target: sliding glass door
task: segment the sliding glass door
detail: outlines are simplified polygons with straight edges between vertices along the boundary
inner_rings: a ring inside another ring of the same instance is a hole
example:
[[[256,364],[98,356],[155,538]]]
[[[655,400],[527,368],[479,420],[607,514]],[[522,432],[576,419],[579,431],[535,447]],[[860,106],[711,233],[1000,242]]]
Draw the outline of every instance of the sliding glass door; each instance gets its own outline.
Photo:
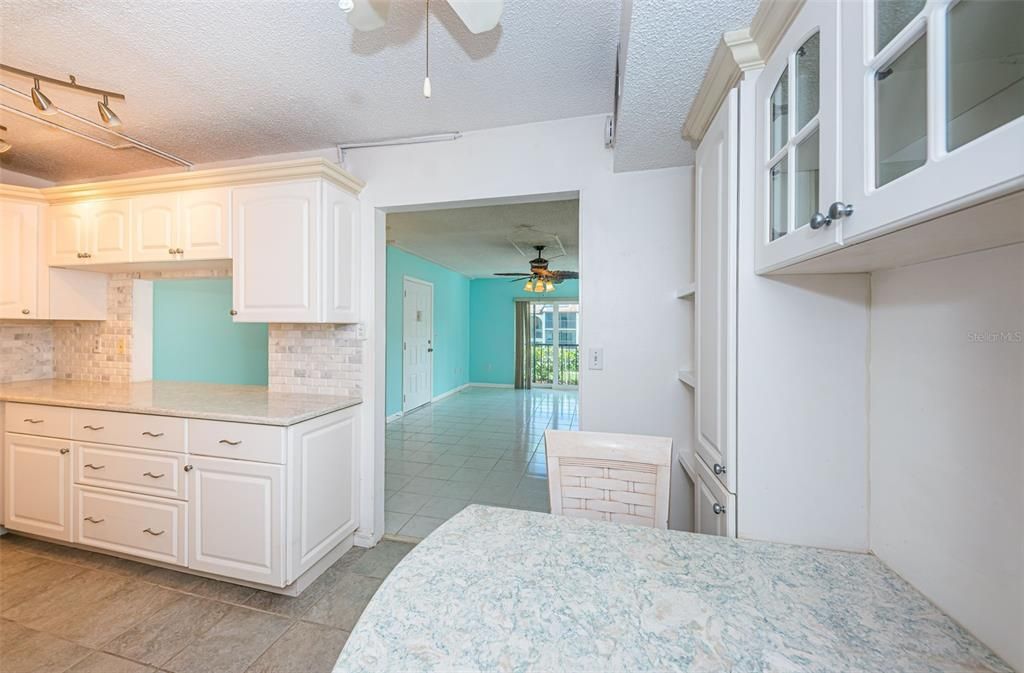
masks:
[[[578,341],[579,319],[579,305],[577,301],[565,302],[531,302],[532,338],[532,385],[539,387],[576,388],[579,382],[579,346]]]

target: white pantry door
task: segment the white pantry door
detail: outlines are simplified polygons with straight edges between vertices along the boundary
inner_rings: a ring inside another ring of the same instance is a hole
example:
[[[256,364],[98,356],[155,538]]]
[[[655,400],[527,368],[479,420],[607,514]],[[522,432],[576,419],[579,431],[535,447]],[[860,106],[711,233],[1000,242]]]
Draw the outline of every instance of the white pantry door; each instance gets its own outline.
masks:
[[[403,412],[407,412],[430,402],[432,397],[432,368],[433,338],[432,324],[433,314],[433,284],[407,277],[404,279],[403,296]]]

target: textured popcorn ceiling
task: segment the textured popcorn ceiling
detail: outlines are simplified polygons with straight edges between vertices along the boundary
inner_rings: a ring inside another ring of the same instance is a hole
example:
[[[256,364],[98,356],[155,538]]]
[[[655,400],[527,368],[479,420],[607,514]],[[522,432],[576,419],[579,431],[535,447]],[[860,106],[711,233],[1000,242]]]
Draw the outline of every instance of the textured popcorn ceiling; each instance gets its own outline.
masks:
[[[369,34],[352,31],[335,0],[16,0],[0,3],[0,61],[59,77],[73,72],[82,84],[124,92],[129,100],[110,102],[125,123],[123,132],[198,164],[331,147],[338,142],[470,130],[611,112],[615,48],[620,36],[620,0],[508,0],[499,27],[483,35],[470,35],[445,1],[431,2],[431,75],[434,97],[427,101],[421,95],[424,60],[424,2],[394,0],[387,27]],[[721,31],[747,25],[756,0],[634,0],[615,166],[620,171],[692,163],[692,153],[678,133]],[[178,170],[174,164],[133,149],[110,150],[0,111],[0,120],[14,149],[0,157],[3,168],[58,182],[79,181],[141,171]],[[58,105],[96,121],[96,98],[44,84],[43,90]],[[119,144],[123,141],[59,115],[48,118]],[[27,93],[30,80],[0,73],[0,81]],[[0,101],[33,112],[31,102],[0,92]]]
[[[493,206],[469,207],[388,214],[387,219],[387,243],[473,278],[487,278],[498,272],[528,272],[530,259],[537,256],[531,245],[545,245],[544,256],[550,260],[552,269],[578,271],[578,240],[579,200],[566,200]]]
[[[620,9],[618,0],[515,0],[506,2],[502,23],[489,33],[472,36],[445,2],[431,2],[431,76],[434,98],[425,101],[421,93],[424,64],[424,2],[394,2],[387,27],[371,33],[353,32],[335,0],[244,1],[240,0],[130,0],[35,0],[0,2],[0,61],[60,77],[73,72],[82,84],[122,91],[129,100],[110,104],[125,122],[124,132],[197,163],[324,148],[337,142],[483,128],[609,112]],[[0,122],[10,128],[5,137],[16,147],[2,156],[3,167],[59,182],[174,165],[133,150],[108,150],[0,112]],[[95,97],[43,85],[43,90],[57,104],[95,120],[97,116]],[[0,80],[27,93],[32,82],[5,73]],[[0,93],[2,102],[30,111],[31,103]]]
[[[694,164],[694,152],[689,143],[681,138],[681,127],[699,88],[715,48],[723,32],[748,27],[757,6],[757,0],[634,0],[625,71],[625,81],[617,132],[614,165],[616,171],[631,171]]]

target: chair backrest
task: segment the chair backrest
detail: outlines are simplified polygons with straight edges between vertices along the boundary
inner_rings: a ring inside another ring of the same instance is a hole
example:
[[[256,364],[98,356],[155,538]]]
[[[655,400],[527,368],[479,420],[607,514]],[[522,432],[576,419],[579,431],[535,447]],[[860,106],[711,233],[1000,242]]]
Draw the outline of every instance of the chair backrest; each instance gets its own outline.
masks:
[[[667,529],[672,445],[671,438],[654,436],[547,430],[545,436],[551,513]]]

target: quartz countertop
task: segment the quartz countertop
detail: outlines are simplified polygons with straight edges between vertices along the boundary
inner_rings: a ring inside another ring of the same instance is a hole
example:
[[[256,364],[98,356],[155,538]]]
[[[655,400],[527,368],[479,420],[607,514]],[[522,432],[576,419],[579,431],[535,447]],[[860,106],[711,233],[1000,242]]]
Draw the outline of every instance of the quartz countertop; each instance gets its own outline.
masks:
[[[776,671],[931,673],[958,671],[1010,673],[1010,667],[872,555],[718,537],[472,505],[448,521],[412,550],[386,579],[358,621],[334,668],[335,673],[399,671],[637,671],[763,672]]]
[[[320,395],[270,392],[265,386],[159,381],[154,381],[123,384],[44,379],[0,384],[0,400],[4,401],[205,419],[232,421],[281,426],[288,426],[361,403],[361,398]]]

